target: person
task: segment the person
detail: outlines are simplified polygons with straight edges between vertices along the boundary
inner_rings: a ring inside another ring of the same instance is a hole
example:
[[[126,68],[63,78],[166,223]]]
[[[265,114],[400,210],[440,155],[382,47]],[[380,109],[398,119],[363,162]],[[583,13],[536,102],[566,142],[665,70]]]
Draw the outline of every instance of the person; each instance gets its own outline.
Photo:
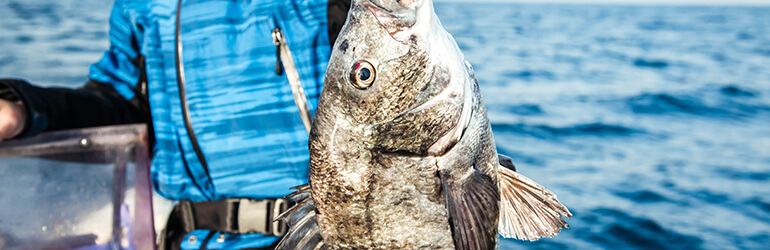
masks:
[[[0,87],[0,140],[33,136],[44,131],[132,123],[149,123],[152,131],[151,178],[156,192],[164,197],[177,201],[160,242],[160,249],[268,249],[276,245],[286,227],[271,219],[286,208],[288,201],[280,199],[291,192],[290,188],[306,183],[308,175],[307,121],[299,114],[303,107],[297,102],[288,76],[297,75],[312,114],[317,104],[332,45],[345,20],[350,0],[195,0],[153,0],[141,1],[115,0],[110,17],[110,46],[101,59],[90,67],[87,84],[77,89],[42,88],[20,79],[1,79]]]

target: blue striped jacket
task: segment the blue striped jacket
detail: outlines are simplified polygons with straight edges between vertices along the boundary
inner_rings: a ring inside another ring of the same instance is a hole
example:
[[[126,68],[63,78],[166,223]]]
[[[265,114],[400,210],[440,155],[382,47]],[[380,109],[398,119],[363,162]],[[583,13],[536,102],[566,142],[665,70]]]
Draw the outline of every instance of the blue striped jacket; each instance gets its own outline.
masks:
[[[181,8],[177,9],[178,0],[115,0],[110,19],[110,46],[101,60],[90,66],[89,83],[78,89],[42,88],[17,79],[0,79],[0,93],[12,93],[9,98],[23,102],[27,115],[24,129],[19,137],[31,136],[43,131],[142,122],[151,123],[155,141],[152,153],[151,178],[158,194],[173,200],[205,201],[232,198],[277,198],[289,194],[289,188],[306,182],[308,175],[307,137],[286,76],[275,72],[278,56],[271,32],[277,28],[281,30],[292,53],[311,111],[315,111],[333,42],[345,19],[350,0],[181,0]],[[231,249],[267,246],[277,239],[256,234],[243,235],[225,235],[224,240],[211,241],[206,247]],[[186,76],[185,89],[190,123],[185,122],[177,79],[176,13],[180,17],[182,67]],[[201,150],[194,149],[186,125],[191,126]],[[198,249],[200,242],[184,240],[182,247]],[[203,239],[208,233],[200,230],[188,235]],[[206,160],[207,168],[199,160],[199,152]]]
[[[259,199],[281,197],[289,193],[289,188],[306,183],[308,175],[308,159],[307,134],[302,123],[286,76],[276,74],[277,54],[271,35],[273,29],[280,28],[289,43],[312,113],[317,104],[330,52],[330,33],[327,13],[329,6],[327,0],[186,0],[182,2],[181,21],[182,53],[191,123],[208,165],[208,172],[203,168],[194,151],[183,122],[175,64],[175,30],[176,0],[115,0],[110,20],[110,47],[101,60],[91,66],[89,79],[109,85],[126,100],[138,99],[137,84],[146,80],[148,98],[155,138],[151,171],[156,191],[168,199],[199,201],[244,197]],[[225,241],[210,241],[209,248],[228,248],[257,247],[271,244],[276,238],[256,235],[228,235]],[[183,241],[183,248],[198,248],[194,241]],[[195,231],[199,239],[205,238],[206,232]]]

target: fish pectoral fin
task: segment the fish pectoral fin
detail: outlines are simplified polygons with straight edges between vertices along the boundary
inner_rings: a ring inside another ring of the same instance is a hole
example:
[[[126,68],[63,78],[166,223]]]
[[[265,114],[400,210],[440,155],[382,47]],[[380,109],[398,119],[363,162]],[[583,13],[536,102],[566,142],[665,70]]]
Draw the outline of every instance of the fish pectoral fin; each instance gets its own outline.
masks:
[[[476,249],[483,250],[496,248],[497,240],[497,227],[496,223],[499,210],[499,193],[497,189],[497,185],[490,176],[480,171],[473,169],[471,174],[463,179],[457,179],[445,170],[440,171],[440,176],[445,199],[445,203],[449,214],[450,225],[456,249]]]
[[[566,207],[558,201],[557,196],[547,189],[528,178],[505,167],[500,166],[500,180],[501,202],[499,232],[504,237],[530,241],[534,241],[544,237],[550,237],[554,236],[560,232],[562,228],[569,228],[563,217],[570,218],[573,216]]]
[[[294,187],[297,191],[290,194],[285,198],[294,200],[296,204],[286,211],[275,218],[275,220],[283,220],[289,226],[289,230],[277,246],[276,249],[300,249],[305,250],[320,249],[324,248],[319,226],[318,226],[315,209],[310,192],[310,184]]]

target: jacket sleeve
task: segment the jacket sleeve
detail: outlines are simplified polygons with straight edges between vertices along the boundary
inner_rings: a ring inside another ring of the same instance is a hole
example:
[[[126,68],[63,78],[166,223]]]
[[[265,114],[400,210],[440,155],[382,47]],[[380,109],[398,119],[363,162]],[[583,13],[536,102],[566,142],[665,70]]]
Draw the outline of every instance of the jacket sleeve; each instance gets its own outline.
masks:
[[[20,100],[23,104],[27,113],[27,119],[24,130],[18,137],[32,136],[43,131],[143,122],[150,123],[150,116],[149,105],[144,90],[146,86],[143,71],[143,58],[139,52],[138,43],[136,37],[138,31],[117,2],[113,7],[110,19],[110,48],[104,54],[102,59],[90,67],[89,80],[85,85],[77,89],[55,88],[45,88],[32,85],[23,80],[13,79],[0,79],[0,93],[4,93],[0,98],[15,100]]]

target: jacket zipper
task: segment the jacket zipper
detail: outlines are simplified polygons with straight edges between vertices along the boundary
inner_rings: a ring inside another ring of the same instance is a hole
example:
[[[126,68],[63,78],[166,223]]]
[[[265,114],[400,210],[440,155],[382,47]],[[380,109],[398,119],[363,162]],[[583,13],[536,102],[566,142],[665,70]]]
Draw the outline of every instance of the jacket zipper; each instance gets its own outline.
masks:
[[[181,16],[182,0],[178,0],[177,5],[174,41],[175,47],[175,65],[177,77],[177,83],[182,114],[185,127],[187,134],[197,158],[201,165],[209,182],[211,188],[204,189],[193,179],[193,184],[199,188],[208,201],[214,198],[207,194],[204,190],[209,190],[213,193],[216,193],[211,175],[209,170],[208,163],[203,153],[192,125],[189,107],[187,101],[183,59],[182,56],[183,45],[182,47],[181,26],[180,22]],[[180,150],[185,151],[178,140]],[[189,172],[189,165],[185,163],[187,167]]]
[[[290,84],[295,103],[299,110],[300,116],[307,132],[310,132],[312,121],[312,115],[310,114],[310,110],[307,103],[307,99],[302,86],[299,74],[294,63],[291,52],[280,28],[275,28],[272,32],[273,42],[276,46],[276,55],[277,59],[276,64],[276,74],[281,76],[284,70]]]

